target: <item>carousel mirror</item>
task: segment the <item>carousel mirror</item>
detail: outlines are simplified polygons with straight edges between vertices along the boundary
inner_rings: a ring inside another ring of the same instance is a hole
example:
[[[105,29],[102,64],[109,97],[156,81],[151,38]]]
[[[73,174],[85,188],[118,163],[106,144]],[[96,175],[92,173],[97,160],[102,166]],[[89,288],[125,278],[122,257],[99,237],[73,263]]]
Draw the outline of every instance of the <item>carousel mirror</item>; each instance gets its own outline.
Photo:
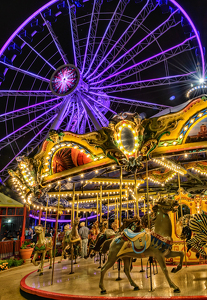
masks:
[[[135,142],[133,133],[130,128],[126,127],[124,127],[121,132],[121,141],[123,146],[126,151],[131,152],[132,152],[135,146]]]

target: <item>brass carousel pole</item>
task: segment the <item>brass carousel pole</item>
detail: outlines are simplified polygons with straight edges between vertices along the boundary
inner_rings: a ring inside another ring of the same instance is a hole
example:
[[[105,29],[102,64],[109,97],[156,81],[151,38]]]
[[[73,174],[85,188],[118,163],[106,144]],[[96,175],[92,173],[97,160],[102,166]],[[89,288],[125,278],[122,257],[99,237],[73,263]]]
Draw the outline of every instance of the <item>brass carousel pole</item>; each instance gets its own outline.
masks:
[[[100,185],[100,223],[102,223],[102,182]]]
[[[181,213],[181,217],[183,217],[182,206],[181,198],[181,194],[180,187],[181,189],[180,184],[180,175],[178,172],[178,183],[179,191],[180,205]]]
[[[148,228],[150,228],[150,224],[149,213],[149,188],[148,173],[148,159],[146,156],[146,181],[147,195],[147,207],[148,221]]]
[[[108,229],[109,227],[109,192],[108,195],[108,206],[107,215],[108,225]]]
[[[99,209],[98,208],[98,192],[97,195],[97,222],[99,220],[98,213]]]
[[[127,218],[128,220],[128,215],[129,215],[128,211],[129,209],[128,204],[129,200],[128,193],[128,188],[127,191]]]
[[[122,167],[120,167],[120,195],[119,210],[119,228],[121,228],[122,214]],[[117,204],[117,219],[118,217],[118,202]]]
[[[71,227],[73,226],[74,222],[74,212],[75,196],[75,183],[73,183],[73,195],[72,204],[71,219]],[[74,252],[73,243],[71,243],[71,272],[68,274],[72,274],[74,273],[73,270],[73,254]]]
[[[58,204],[56,219],[55,230],[55,241],[54,245],[53,258],[52,276],[51,285],[53,285],[54,275],[54,266],[55,262],[56,246],[57,239],[58,223],[59,209],[60,201],[60,197],[61,183],[59,183],[59,189]]]
[[[136,174],[137,176],[137,171],[135,171],[134,177],[135,187],[135,191],[136,205],[136,209],[138,217],[139,217],[139,208],[138,201],[137,186],[137,179]]]
[[[49,197],[47,194],[47,201],[46,208],[45,221],[45,234],[46,232],[46,222],[48,210],[48,205]]]
[[[179,192],[180,204],[181,218],[183,217],[182,205],[181,198],[181,192],[180,179],[180,175],[178,172],[178,182]],[[185,239],[184,241],[184,246],[185,260],[186,268],[187,266],[187,259],[186,250]]]
[[[75,183],[73,183],[73,193],[72,204],[71,219],[71,227],[74,223],[74,210],[75,196]]]
[[[78,218],[79,210],[79,194],[77,194],[77,208],[76,206],[77,212],[77,216]]]
[[[148,227],[150,230],[150,226],[149,209],[149,189],[148,172],[148,158],[146,155],[146,180],[147,196],[147,207],[148,223]],[[150,269],[150,290],[148,291],[153,291],[152,274],[153,257],[151,256],[150,255],[149,260],[148,259],[147,265],[149,261]]]

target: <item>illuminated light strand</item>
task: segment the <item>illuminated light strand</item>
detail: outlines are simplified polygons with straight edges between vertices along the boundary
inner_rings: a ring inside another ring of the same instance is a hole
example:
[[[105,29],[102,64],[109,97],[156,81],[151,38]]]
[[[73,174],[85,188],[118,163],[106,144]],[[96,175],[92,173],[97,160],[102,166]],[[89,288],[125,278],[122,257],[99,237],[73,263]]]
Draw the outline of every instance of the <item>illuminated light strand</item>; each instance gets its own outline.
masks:
[[[156,180],[150,177],[148,177],[148,180],[154,183],[159,184],[162,186],[166,185],[164,184],[171,180],[175,177],[177,173],[174,173],[170,176],[163,182]]]
[[[125,153],[123,154],[133,155],[135,153],[139,146],[138,139],[137,134],[136,136],[136,131],[134,130],[132,125],[130,124],[123,123],[118,129],[119,131],[117,135],[117,139],[116,140],[119,146],[120,150],[121,150]],[[124,127],[126,127],[130,129],[133,134],[135,142],[134,149],[132,151],[128,151],[125,149],[121,139],[121,133]]]
[[[198,173],[202,175],[207,176],[207,172],[203,172],[198,169],[197,169],[193,167],[191,169]]]
[[[186,172],[187,171],[183,168],[170,161],[168,161],[165,159],[164,161],[162,160],[157,159],[153,158],[153,161],[159,164],[164,167],[173,171],[180,174],[180,175],[184,176]]]
[[[200,89],[206,89],[207,87],[206,85],[199,85],[197,86],[196,86],[192,88],[189,90],[188,91],[186,95],[188,98],[192,92],[195,91],[199,90]]]
[[[62,142],[55,145],[49,150],[48,155],[46,158],[47,162],[46,161],[45,167],[43,172],[42,177],[44,177],[48,176],[48,174],[44,172],[48,172],[51,170],[51,166],[52,158],[56,153],[59,150],[65,147],[72,148],[80,150],[81,153],[85,153],[87,157],[89,157],[94,161],[102,159],[106,157],[104,154],[102,154],[95,156],[91,154],[88,150],[84,148],[80,145],[76,144],[72,142],[70,142],[64,141],[66,142]]]

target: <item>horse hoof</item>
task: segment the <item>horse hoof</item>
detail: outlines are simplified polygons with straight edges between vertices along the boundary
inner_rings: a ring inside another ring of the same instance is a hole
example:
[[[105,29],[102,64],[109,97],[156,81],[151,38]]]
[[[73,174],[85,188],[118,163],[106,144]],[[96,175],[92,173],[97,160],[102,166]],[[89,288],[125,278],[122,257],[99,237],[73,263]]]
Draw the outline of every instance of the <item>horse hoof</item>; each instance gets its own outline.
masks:
[[[58,261],[58,263],[61,263],[61,261]]]
[[[52,269],[52,266],[49,266],[49,269]]]
[[[180,293],[181,292],[179,288],[175,288],[174,291],[174,293]]]
[[[43,272],[40,272],[39,276],[42,276],[43,274]]]
[[[102,290],[101,293],[102,294],[106,294],[106,290]]]
[[[140,290],[139,289],[139,287],[137,285],[135,288],[134,286],[134,291]]]
[[[39,268],[37,271],[38,272],[40,272]]]
[[[171,271],[171,273],[176,273],[176,268],[173,268]]]

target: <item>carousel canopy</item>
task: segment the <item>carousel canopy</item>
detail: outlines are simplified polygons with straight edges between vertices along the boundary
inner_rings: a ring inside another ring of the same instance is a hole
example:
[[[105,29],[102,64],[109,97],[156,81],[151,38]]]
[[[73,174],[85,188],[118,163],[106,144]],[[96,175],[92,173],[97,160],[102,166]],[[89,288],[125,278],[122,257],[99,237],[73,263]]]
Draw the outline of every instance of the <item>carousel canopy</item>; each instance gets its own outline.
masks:
[[[0,207],[23,207],[24,205],[9,197],[1,193],[0,194]]]

